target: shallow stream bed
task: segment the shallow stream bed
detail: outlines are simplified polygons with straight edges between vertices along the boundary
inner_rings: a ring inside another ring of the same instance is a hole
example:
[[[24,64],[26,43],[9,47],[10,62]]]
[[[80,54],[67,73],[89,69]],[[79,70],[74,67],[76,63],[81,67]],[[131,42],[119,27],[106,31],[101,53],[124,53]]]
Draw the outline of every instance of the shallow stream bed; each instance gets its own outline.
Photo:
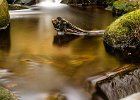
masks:
[[[61,93],[67,96],[69,100],[90,100],[90,96],[86,93],[83,87],[85,79],[93,75],[95,75],[102,72],[114,69],[122,65],[122,63],[116,58],[106,53],[103,43],[103,37],[80,37],[68,43],[62,44],[64,43],[54,43],[56,34],[56,32],[53,27],[51,20],[59,16],[69,21],[76,26],[86,30],[102,30],[106,28],[115,18],[113,18],[111,12],[103,10],[98,8],[86,9],[80,9],[74,8],[64,5],[60,5],[52,8],[50,7],[31,8],[33,10],[10,11],[11,22],[10,27],[10,32],[1,36],[5,39],[0,39],[1,43],[0,54],[0,68],[3,73],[0,78],[0,84],[13,91],[23,100],[47,100],[47,96],[50,94]]]

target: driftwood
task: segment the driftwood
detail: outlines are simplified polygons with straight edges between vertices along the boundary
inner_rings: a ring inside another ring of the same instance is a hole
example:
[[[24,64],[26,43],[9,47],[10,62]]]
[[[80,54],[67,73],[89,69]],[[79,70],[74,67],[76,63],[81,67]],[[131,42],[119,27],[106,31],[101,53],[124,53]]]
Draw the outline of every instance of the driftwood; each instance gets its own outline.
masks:
[[[118,100],[134,93],[140,92],[140,66],[138,65],[128,65],[114,71],[110,72],[104,74],[91,77],[87,79],[86,84],[86,88],[88,91],[92,96],[93,100]],[[97,96],[98,94],[98,98]]]
[[[104,34],[104,30],[90,31],[84,30],[77,27],[66,20],[61,18],[62,17],[57,17],[57,19],[53,19],[52,22],[54,27],[58,34],[59,35],[70,34],[82,36],[102,36]]]

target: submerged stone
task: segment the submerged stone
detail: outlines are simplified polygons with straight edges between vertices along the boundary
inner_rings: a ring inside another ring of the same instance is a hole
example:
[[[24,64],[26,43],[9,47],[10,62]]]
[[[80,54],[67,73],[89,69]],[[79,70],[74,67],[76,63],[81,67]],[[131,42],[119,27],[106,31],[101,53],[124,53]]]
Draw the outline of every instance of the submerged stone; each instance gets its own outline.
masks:
[[[106,30],[104,34],[104,43],[107,51],[111,53],[119,55],[124,58],[127,59],[131,59],[131,58],[135,60],[140,58],[140,10],[136,10],[136,11],[131,12],[122,16],[112,23]]]
[[[67,97],[62,94],[58,93],[54,94],[50,94],[47,98],[46,100],[67,100]]]
[[[9,24],[10,18],[8,8],[8,4],[6,0],[0,0],[0,30],[2,28],[6,28]]]
[[[0,100],[19,100],[13,93],[6,89],[2,87],[0,87]]]

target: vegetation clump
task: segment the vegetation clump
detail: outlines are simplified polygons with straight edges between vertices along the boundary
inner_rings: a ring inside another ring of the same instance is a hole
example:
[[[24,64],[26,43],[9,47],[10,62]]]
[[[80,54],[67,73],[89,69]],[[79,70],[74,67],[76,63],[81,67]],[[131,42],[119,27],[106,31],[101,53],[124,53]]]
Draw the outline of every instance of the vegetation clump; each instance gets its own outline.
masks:
[[[6,0],[1,0],[0,3],[0,29],[3,28],[5,28],[9,25],[10,19],[8,8],[8,4]]]
[[[2,87],[0,87],[0,100],[19,100],[15,95],[8,90]]]
[[[123,1],[116,1],[113,3],[113,7],[112,11],[114,15],[120,15],[124,14],[128,12],[134,11],[134,10],[138,9],[138,6],[137,2]]]
[[[136,10],[136,11],[131,12],[122,16],[112,23],[106,30],[104,34],[104,43],[108,51],[112,53],[116,53],[118,52],[122,55],[127,58],[132,57],[136,58],[140,58],[140,10]]]

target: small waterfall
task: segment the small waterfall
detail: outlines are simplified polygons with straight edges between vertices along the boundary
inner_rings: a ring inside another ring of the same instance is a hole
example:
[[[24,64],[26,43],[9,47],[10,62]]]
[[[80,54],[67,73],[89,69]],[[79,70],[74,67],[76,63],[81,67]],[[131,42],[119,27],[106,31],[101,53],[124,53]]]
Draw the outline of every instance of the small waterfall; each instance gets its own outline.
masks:
[[[60,4],[61,0],[40,0],[40,3],[36,5],[38,6],[43,7],[55,7],[60,6]]]

